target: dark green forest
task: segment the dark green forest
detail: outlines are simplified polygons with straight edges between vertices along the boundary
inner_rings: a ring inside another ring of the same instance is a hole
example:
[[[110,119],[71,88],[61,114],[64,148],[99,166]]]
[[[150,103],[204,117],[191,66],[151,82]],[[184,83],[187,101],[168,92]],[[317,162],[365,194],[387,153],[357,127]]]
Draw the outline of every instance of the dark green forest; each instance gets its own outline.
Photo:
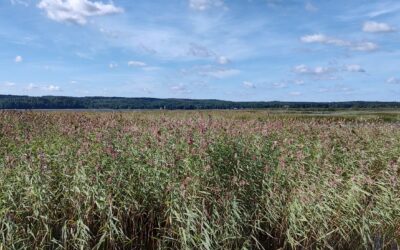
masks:
[[[53,96],[32,97],[28,96],[4,95],[0,95],[0,109],[185,109],[189,110],[196,109],[259,109],[263,108],[296,109],[362,109],[385,108],[400,108],[400,102],[369,102],[363,101],[341,102],[281,102],[277,101],[267,102],[239,102],[216,100],[211,99],[207,100],[187,99],[169,99],[147,98],[133,98],[111,97],[75,97]]]

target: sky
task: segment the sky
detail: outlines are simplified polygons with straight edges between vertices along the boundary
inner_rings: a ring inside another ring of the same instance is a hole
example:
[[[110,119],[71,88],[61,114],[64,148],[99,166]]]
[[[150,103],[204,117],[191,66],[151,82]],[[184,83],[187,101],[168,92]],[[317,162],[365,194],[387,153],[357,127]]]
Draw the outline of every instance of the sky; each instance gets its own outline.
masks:
[[[180,0],[0,0],[0,94],[78,96],[107,96],[210,99],[242,101],[348,101],[354,100],[375,101],[400,101],[400,0]]]

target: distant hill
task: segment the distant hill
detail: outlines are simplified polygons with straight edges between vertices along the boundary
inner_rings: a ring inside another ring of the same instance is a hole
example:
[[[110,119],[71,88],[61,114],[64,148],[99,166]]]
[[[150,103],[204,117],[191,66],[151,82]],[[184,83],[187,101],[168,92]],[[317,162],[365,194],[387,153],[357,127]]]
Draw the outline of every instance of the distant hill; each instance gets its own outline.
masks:
[[[301,109],[305,108],[312,109],[352,109],[375,108],[400,108],[400,102],[371,102],[363,101],[341,102],[281,102],[277,101],[267,102],[238,102],[209,99],[199,100],[201,99],[169,99],[147,98],[100,97],[80,97],[48,96],[37,97],[8,95],[0,95],[0,109],[188,109],[248,109],[271,108],[280,108]]]

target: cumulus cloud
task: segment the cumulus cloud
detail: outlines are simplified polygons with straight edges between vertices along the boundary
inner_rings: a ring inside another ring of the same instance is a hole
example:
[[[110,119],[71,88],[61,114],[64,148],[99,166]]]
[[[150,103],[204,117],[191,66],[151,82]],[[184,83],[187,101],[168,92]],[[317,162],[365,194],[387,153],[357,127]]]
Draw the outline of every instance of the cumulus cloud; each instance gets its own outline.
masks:
[[[329,37],[323,34],[313,34],[311,35],[307,35],[300,38],[300,40],[304,43],[317,43],[342,47],[347,47],[353,50],[362,51],[373,51],[377,49],[378,49],[378,45],[374,43],[370,42],[356,42],[348,41],[332,37]]]
[[[185,93],[189,93],[192,91],[188,90],[186,86],[182,84],[178,84],[178,85],[171,86],[170,89],[171,91],[183,94]]]
[[[105,4],[101,2],[97,1],[92,2],[88,0],[42,0],[38,3],[37,7],[45,11],[48,18],[58,22],[69,22],[78,24],[82,25],[86,24],[89,17],[97,16],[101,16],[119,13],[123,12],[122,8],[117,7],[112,3]]]
[[[43,86],[42,89],[43,90],[50,92],[54,92],[61,91],[61,88],[59,86],[53,85],[49,85],[47,86]]]
[[[364,32],[377,33],[382,33],[393,32],[396,30],[388,24],[386,23],[382,23],[371,21],[367,21],[369,22],[365,22],[363,26],[363,30]]]
[[[12,87],[16,85],[14,82],[4,82],[4,86],[8,87]]]
[[[256,87],[256,86],[253,82],[245,81],[241,84],[246,88],[251,89],[257,88]]]
[[[351,48],[354,50],[361,51],[373,51],[378,49],[378,45],[374,43],[370,42],[363,42],[354,44],[353,45]]]
[[[391,78],[388,78],[386,82],[390,84],[400,84],[400,78],[393,77],[389,77]]]
[[[19,55],[15,57],[14,61],[17,63],[19,63],[23,61],[23,60],[22,56],[19,56]]]
[[[318,66],[314,68],[306,66],[307,65],[301,64],[303,65],[298,65],[293,68],[293,71],[296,73],[301,74],[320,75],[327,74],[332,72],[335,71],[333,68]]]
[[[355,64],[351,64],[349,65],[345,65],[344,67],[344,71],[351,72],[355,72],[364,73],[367,71],[360,66],[361,65]]]
[[[191,9],[199,11],[203,11],[208,9],[212,7],[219,7],[224,6],[224,4],[223,0],[189,0],[189,5]]]
[[[50,84],[51,85],[39,85],[32,83],[31,83],[24,89],[28,91],[39,90],[50,92],[56,92],[61,91],[61,88],[58,86]]]
[[[128,66],[135,67],[146,67],[147,65],[146,63],[139,61],[129,61],[128,64]]]
[[[230,61],[227,57],[223,56],[219,56],[217,59],[217,62],[222,65],[224,65],[230,63]]]
[[[110,69],[117,68],[118,66],[118,64],[114,63],[110,63],[109,66]],[[129,63],[128,64],[129,66]]]

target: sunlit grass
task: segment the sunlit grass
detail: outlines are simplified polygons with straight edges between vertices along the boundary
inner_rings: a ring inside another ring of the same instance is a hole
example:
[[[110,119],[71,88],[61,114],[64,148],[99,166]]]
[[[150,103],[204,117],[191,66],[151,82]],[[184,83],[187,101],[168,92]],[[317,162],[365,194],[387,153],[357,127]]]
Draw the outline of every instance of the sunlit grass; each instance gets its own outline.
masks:
[[[267,112],[230,111],[168,112],[151,112],[123,113],[0,112],[0,249],[204,249],[222,249],[331,248],[364,249],[380,242],[387,247],[400,241],[400,123],[379,114],[372,116],[315,116]]]

